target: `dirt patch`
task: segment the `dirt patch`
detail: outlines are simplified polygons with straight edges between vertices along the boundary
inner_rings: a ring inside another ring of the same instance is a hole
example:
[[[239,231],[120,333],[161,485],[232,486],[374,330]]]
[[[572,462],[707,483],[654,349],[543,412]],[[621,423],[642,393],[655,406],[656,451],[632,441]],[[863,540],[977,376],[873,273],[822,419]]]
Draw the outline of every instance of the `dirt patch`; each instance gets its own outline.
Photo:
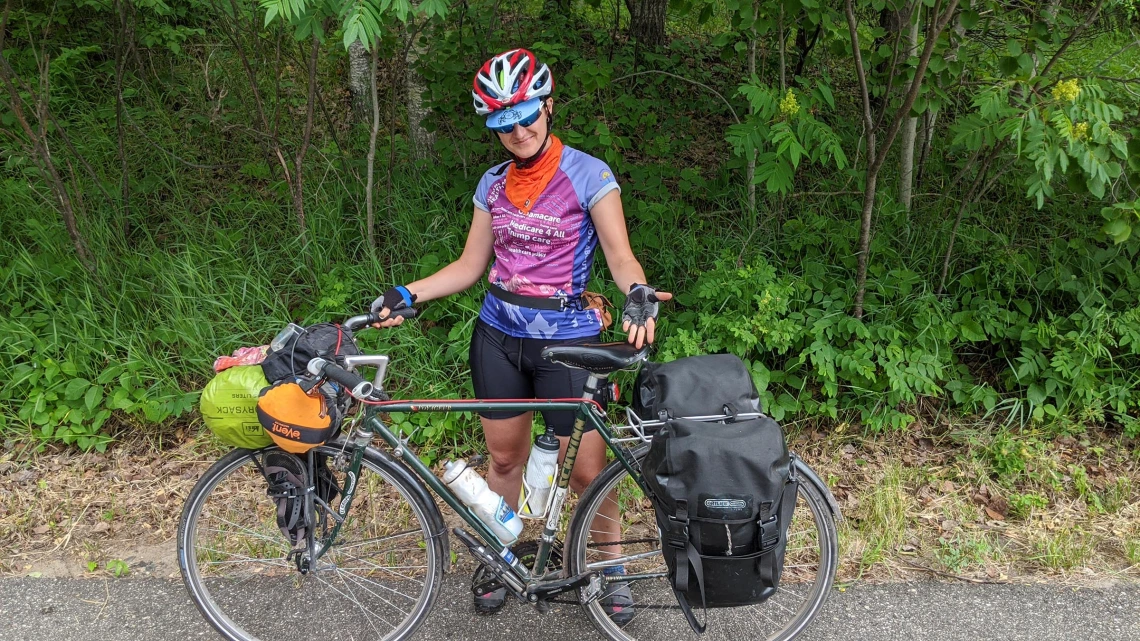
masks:
[[[108,572],[108,564],[119,573],[177,574],[173,542],[182,503],[202,472],[222,453],[216,446],[190,439],[172,448],[162,449],[145,440],[121,442],[106,453],[80,453],[64,448],[50,448],[35,453],[33,443],[10,443],[0,461],[0,546],[9,552],[0,560],[0,573],[41,573],[47,576],[75,576]]]
[[[1007,435],[1017,446],[1018,464],[997,474],[993,460],[1004,452],[989,431],[960,426],[911,430],[877,438],[846,435],[842,424],[828,431],[791,429],[792,448],[815,469],[833,491],[843,513],[839,581],[908,579],[920,575],[977,582],[1059,582],[1087,585],[1140,578],[1140,455],[1136,444],[1101,434],[1049,437],[1028,432]],[[52,576],[104,576],[115,571],[177,578],[174,539],[182,504],[201,473],[225,452],[205,435],[164,448],[143,440],[119,442],[108,454],[83,454],[60,448],[34,452],[34,442],[9,442],[0,464],[0,546],[9,552],[0,561],[0,573]],[[472,569],[464,551],[456,548],[461,573]]]

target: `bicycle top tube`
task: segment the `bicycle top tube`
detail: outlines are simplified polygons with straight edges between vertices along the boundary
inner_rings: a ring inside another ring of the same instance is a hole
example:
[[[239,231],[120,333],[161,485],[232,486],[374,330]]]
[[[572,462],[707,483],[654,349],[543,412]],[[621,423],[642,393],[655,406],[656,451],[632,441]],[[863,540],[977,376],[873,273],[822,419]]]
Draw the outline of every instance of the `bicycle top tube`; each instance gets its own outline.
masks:
[[[390,361],[389,355],[363,354],[342,357],[346,370],[323,359],[313,359],[307,368],[315,375],[323,375],[339,382],[354,392],[368,391],[364,394],[352,393],[354,397],[367,405],[390,412],[513,411],[544,410],[577,410],[585,403],[601,416],[606,414],[595,396],[599,381],[607,379],[614,372],[629,368],[646,359],[649,345],[638,348],[626,342],[548,346],[542,350],[542,357],[552,362],[588,371],[591,376],[586,392],[578,398],[484,399],[390,399],[383,391],[383,383]],[[341,324],[345,329],[352,331],[366,327],[380,321],[377,313],[352,316]],[[359,366],[375,366],[377,370],[371,386],[362,384],[366,382],[352,371]],[[408,310],[407,318],[415,315],[415,310]]]

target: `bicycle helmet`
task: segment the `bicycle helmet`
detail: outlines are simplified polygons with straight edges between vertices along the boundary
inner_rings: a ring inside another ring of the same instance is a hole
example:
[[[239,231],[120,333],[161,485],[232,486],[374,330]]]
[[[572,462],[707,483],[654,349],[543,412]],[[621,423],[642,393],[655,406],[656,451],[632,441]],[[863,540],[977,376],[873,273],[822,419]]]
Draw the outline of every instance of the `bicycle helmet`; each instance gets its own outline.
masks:
[[[540,64],[533,52],[520,48],[511,50],[495,56],[486,62],[475,75],[472,92],[476,113],[482,116],[489,115],[498,110],[515,106],[533,99],[551,95],[554,85],[552,73],[546,64]]]

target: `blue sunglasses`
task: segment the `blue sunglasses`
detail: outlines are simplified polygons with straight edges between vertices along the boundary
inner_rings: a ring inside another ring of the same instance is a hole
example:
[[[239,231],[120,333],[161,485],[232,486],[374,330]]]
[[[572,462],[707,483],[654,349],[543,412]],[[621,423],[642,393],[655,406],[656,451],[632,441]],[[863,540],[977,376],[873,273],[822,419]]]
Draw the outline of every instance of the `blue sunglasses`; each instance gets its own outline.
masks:
[[[510,123],[497,126],[488,126],[488,128],[497,133],[506,134],[512,133],[516,125],[524,127],[528,127],[534,124],[542,114],[541,103],[538,109],[530,115]],[[502,120],[509,118],[509,116],[500,118]]]

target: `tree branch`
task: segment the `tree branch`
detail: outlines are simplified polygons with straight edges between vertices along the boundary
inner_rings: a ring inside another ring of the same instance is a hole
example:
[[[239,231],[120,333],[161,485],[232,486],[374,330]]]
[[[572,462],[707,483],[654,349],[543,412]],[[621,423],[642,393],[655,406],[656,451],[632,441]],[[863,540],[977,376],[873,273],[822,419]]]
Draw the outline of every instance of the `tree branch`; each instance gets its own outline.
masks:
[[[938,9],[941,4],[941,0],[936,4],[934,14],[938,18],[929,23],[925,38],[924,47],[917,67],[914,72],[910,87],[902,105],[898,109],[880,147],[878,156],[873,160],[873,167],[877,170],[885,161],[891,145],[900,128],[903,121],[908,115],[919,93],[925,73],[938,38],[951,19],[958,4],[959,0],[951,0],[944,13],[939,17]]]
[[[1094,8],[1089,14],[1084,22],[1072,31],[1069,36],[1038,75],[1042,77],[1046,76],[1048,73],[1068,48],[1075,40],[1096,18],[1105,4],[1107,0],[1100,0]]]
[[[873,158],[876,154],[876,150],[874,130],[875,129],[865,71],[861,54],[857,31],[857,25],[851,0],[845,0],[845,12],[848,24],[857,74],[863,106],[863,117],[868,143],[868,155]]]

